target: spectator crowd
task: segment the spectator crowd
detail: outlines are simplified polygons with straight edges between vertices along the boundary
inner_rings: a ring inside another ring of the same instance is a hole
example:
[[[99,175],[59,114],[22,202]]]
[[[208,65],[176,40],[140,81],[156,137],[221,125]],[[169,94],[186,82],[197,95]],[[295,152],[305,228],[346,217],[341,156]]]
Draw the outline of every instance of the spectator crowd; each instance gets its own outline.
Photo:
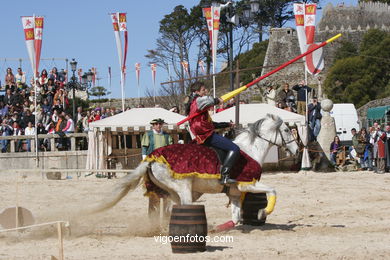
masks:
[[[116,113],[115,108],[109,109],[101,108],[85,111],[80,107],[77,108],[77,114],[73,119],[71,114],[67,113],[69,106],[68,92],[66,88],[66,71],[62,70],[58,71],[56,67],[53,67],[48,74],[46,69],[42,70],[37,80],[26,81],[26,75],[19,67],[15,75],[11,68],[7,68],[4,83],[0,89],[0,136],[29,136],[37,134],[51,134],[56,133],[63,137],[66,133],[83,132],[87,132],[89,123],[107,117]],[[23,146],[23,141],[18,139],[16,146],[16,151],[31,150],[31,139],[26,139],[26,146]],[[39,150],[49,150],[51,149],[49,140],[39,140]],[[69,149],[69,141],[62,138],[56,144],[58,148]],[[10,140],[1,140],[0,144],[1,152],[6,152],[9,148]],[[37,92],[35,96],[35,88]]]

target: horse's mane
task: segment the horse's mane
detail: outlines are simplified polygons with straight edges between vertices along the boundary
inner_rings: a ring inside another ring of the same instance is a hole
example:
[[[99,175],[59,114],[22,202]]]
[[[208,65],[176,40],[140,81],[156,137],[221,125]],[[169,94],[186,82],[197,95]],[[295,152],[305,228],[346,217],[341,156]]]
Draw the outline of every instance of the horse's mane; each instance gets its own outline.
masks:
[[[268,115],[264,118],[258,120],[252,124],[247,128],[239,132],[241,133],[238,134],[244,133],[248,133],[251,145],[254,142],[257,137],[262,136],[259,134],[261,134],[259,130],[264,121],[268,118],[274,119],[271,114],[266,114]],[[283,120],[279,117],[278,116],[276,120],[273,120],[275,126],[280,126],[283,122]]]

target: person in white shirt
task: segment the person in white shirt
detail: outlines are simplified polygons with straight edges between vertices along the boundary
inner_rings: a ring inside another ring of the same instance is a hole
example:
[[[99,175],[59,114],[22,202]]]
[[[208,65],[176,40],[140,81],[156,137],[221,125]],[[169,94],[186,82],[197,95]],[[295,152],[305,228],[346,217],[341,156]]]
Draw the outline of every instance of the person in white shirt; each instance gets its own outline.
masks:
[[[74,133],[75,128],[73,119],[72,118],[69,114],[66,114],[65,118],[66,118],[67,123],[65,129],[64,127],[63,132],[68,133]]]
[[[28,136],[35,135],[35,128],[32,123],[33,122],[29,121],[27,127],[25,129],[25,135]],[[26,142],[27,140],[27,151],[30,152],[31,152],[31,139],[27,139]]]
[[[268,85],[267,88],[267,89],[264,93],[264,97],[266,98],[267,102],[267,104],[269,104],[273,106],[276,106],[276,102],[275,101],[276,97],[276,93],[275,90],[274,90],[272,85]]]
[[[15,76],[15,80],[16,84],[19,89],[23,89],[27,87],[26,82],[26,78],[25,74],[20,67],[19,69],[18,67],[18,72]]]

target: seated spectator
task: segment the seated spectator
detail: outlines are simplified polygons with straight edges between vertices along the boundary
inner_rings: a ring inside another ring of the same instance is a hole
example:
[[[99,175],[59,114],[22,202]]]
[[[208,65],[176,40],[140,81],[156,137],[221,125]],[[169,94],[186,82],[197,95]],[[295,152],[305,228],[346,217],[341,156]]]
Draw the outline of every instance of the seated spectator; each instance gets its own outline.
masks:
[[[0,136],[12,136],[13,132],[13,128],[9,125],[9,123],[7,119],[3,119],[2,123],[0,127]],[[9,140],[1,140],[0,145],[1,143],[1,152],[3,153],[7,152],[8,147],[9,143]]]
[[[16,86],[15,79],[14,74],[13,76],[12,70],[11,68],[7,68],[5,79],[5,89],[8,90],[6,89],[11,89],[11,92],[14,92]]]
[[[5,97],[4,95],[3,101],[5,105],[10,106],[12,105],[12,101],[13,95],[11,89],[7,89],[6,92]]]
[[[46,69],[43,69],[41,73],[38,81],[40,85],[44,85],[48,83],[48,74]]]
[[[21,68],[18,68],[17,73],[15,76],[16,87],[21,90],[25,89],[27,88],[26,79],[25,73],[23,72]]]
[[[341,144],[340,140],[338,136],[335,136],[333,141],[330,146],[330,152],[331,164],[334,166],[336,166],[336,162],[337,156],[339,153],[344,152],[343,148],[344,148]]]
[[[49,79],[51,79],[55,82],[59,79],[59,75],[56,67],[53,67],[49,74]]]
[[[66,114],[65,118],[66,120],[66,125],[64,129],[62,129],[63,132],[68,133],[74,133],[75,129],[74,123],[73,119],[72,119],[70,114]]]
[[[30,123],[35,124],[35,116],[33,115],[32,114],[30,110],[28,108],[25,113],[22,116],[22,124],[21,126],[25,128],[26,127],[28,126],[28,122],[32,122]]]

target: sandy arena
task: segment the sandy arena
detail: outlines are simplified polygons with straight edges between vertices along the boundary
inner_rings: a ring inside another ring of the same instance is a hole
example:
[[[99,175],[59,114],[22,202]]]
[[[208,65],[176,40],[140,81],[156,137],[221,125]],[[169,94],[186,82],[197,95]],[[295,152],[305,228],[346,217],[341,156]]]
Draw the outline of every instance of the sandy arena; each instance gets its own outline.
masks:
[[[264,174],[262,180],[265,184],[275,187],[278,193],[278,199],[274,213],[268,217],[266,225],[260,227],[240,226],[233,230],[218,235],[233,236],[234,241],[230,243],[208,243],[206,252],[194,254],[179,255],[171,253],[170,244],[155,243],[154,235],[165,235],[166,231],[160,232],[152,231],[147,222],[147,198],[143,197],[143,191],[140,187],[134,192],[129,194],[118,204],[110,210],[96,215],[84,216],[79,212],[104,198],[113,188],[117,180],[98,179],[92,176],[87,178],[81,177],[78,181],[75,175],[72,180],[51,181],[32,176],[19,179],[19,205],[31,210],[37,223],[71,219],[71,237],[67,233],[64,238],[64,251],[65,259],[181,259],[219,259],[223,258],[244,259],[390,259],[390,174],[379,175],[372,172],[315,173],[310,171],[309,172]],[[55,225],[21,232],[0,233],[0,259],[50,259],[51,255],[58,257],[58,243]],[[230,221],[230,208],[226,208],[227,198],[221,194],[216,195],[204,195],[198,203],[205,205],[209,227]],[[2,175],[0,182],[0,213],[4,208],[15,206],[15,178]]]

